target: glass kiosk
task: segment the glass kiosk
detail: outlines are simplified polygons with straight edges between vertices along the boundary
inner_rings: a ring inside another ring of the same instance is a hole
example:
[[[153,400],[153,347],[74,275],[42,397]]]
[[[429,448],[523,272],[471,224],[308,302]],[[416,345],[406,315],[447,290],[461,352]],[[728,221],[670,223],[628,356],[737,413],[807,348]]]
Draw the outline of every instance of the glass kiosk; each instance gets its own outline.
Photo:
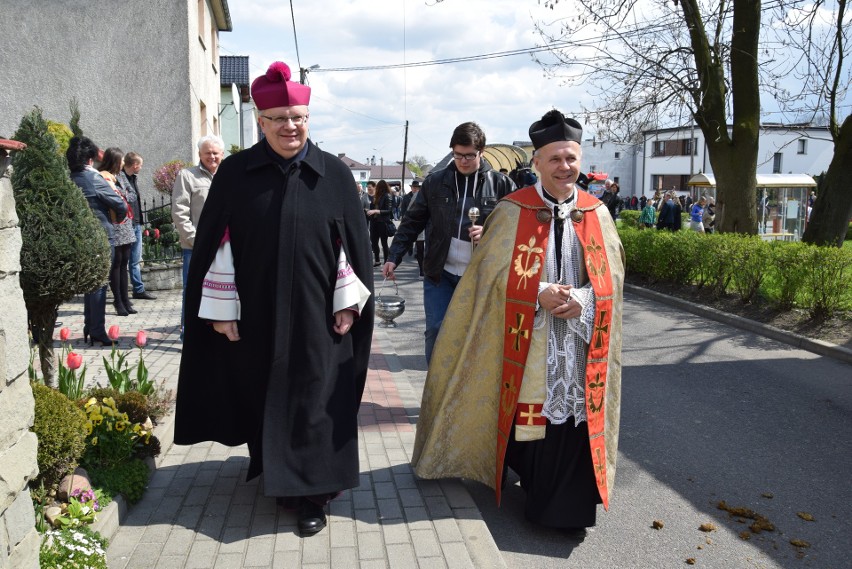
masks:
[[[779,240],[800,241],[808,219],[808,195],[816,186],[815,180],[810,176],[803,174],[758,174],[756,183],[757,201],[758,234],[765,240]],[[695,202],[702,196],[716,198],[716,179],[712,174],[696,174],[689,179],[688,186]]]

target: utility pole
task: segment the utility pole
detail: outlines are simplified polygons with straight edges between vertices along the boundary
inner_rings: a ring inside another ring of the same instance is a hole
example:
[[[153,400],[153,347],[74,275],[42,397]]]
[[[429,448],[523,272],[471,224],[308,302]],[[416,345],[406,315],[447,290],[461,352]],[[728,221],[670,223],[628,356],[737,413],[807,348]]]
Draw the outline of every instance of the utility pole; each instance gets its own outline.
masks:
[[[405,183],[406,163],[407,153],[408,133],[409,121],[406,119],[405,126],[404,146],[403,153],[402,169],[401,178],[401,186],[400,190],[404,195],[405,191]]]

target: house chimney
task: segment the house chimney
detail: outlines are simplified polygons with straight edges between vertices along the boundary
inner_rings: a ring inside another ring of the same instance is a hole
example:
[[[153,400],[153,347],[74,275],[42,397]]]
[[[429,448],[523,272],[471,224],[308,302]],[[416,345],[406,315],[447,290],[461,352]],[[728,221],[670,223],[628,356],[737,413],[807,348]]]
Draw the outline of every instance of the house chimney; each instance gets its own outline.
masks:
[[[343,159],[345,157],[345,153],[338,153],[338,157],[339,159]]]

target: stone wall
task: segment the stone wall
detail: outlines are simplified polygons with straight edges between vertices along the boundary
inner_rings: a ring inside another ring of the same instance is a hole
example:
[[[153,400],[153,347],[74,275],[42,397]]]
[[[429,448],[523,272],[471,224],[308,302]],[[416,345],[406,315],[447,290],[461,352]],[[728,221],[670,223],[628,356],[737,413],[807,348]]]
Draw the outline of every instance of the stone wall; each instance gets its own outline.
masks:
[[[0,569],[35,569],[39,567],[40,536],[35,529],[35,514],[27,484],[37,473],[37,438],[30,430],[34,419],[34,401],[27,374],[29,349],[24,300],[19,283],[21,238],[10,179],[9,157],[0,144]]]

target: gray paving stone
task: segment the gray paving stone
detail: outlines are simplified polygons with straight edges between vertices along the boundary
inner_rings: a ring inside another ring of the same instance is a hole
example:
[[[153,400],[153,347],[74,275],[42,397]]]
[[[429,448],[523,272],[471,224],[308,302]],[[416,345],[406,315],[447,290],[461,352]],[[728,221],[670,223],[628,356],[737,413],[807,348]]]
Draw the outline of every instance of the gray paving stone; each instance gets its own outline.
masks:
[[[175,556],[186,555],[190,550],[194,541],[195,533],[192,529],[178,528],[173,528],[164,544],[162,551],[162,556]]]
[[[422,557],[433,557],[442,555],[442,551],[437,539],[435,531],[431,529],[425,530],[410,530],[411,541],[413,545],[415,553],[418,559]]]
[[[356,526],[354,521],[334,521],[329,524],[330,545],[333,550],[339,547],[356,547],[357,543],[356,534],[355,530]]]
[[[275,544],[274,548],[276,552],[281,551],[301,551],[301,539],[295,532],[294,534],[295,527],[289,530],[285,527],[280,526],[275,537]]]
[[[359,567],[361,569],[388,569],[387,561],[383,558],[381,559],[371,559],[367,560],[361,559]]]
[[[242,554],[232,553],[225,554],[219,553],[215,559],[215,563],[212,567],[212,569],[240,569],[242,565]]]
[[[181,569],[184,567],[186,560],[186,555],[163,555],[158,559],[154,569]]]
[[[398,500],[396,497],[389,499],[379,499],[378,504],[379,516],[382,521],[391,520],[398,520],[402,519],[402,509]]]
[[[324,530],[312,536],[302,539],[302,561],[303,565],[314,564],[328,564],[330,560],[330,549],[329,532]]]
[[[330,564],[331,568],[353,568],[358,567],[358,551],[356,547],[331,547]]]
[[[396,498],[397,494],[397,490],[393,483],[389,482],[375,482],[373,485],[373,492],[377,500],[392,498]]]
[[[433,519],[445,517],[453,517],[453,513],[446,500],[443,496],[430,496],[425,498],[426,506]]]
[[[464,487],[459,480],[445,480],[440,482],[447,501],[453,509],[462,508],[476,508],[476,505],[469,493]]]
[[[450,569],[474,569],[474,564],[463,542],[455,543],[442,543],[441,545],[445,559]]]
[[[244,567],[272,567],[275,540],[272,536],[261,538],[255,538],[250,541],[246,552],[243,564]]]
[[[422,507],[426,505],[419,490],[415,489],[399,489],[398,491],[399,497],[403,507]]]
[[[433,522],[438,538],[441,543],[460,542],[464,541],[463,537],[455,519],[450,518],[436,519]]]
[[[161,548],[168,538],[172,528],[171,525],[159,524],[147,526],[139,541],[144,544],[158,544]]]
[[[196,540],[192,545],[186,560],[186,569],[210,569],[216,561],[216,552],[219,547],[218,543],[212,540],[204,541],[200,541]]]
[[[376,507],[375,496],[371,490],[364,491],[360,491],[353,492],[353,506],[356,512],[363,509],[371,509]]]
[[[410,543],[410,537],[407,526],[403,523],[397,522],[395,523],[382,524],[383,535],[385,543],[389,546],[392,544],[397,544]]]
[[[276,569],[281,568],[296,568],[302,566],[301,559],[301,554],[299,550],[276,550],[274,553],[272,567]]]
[[[394,569],[418,569],[416,557],[410,544],[389,544],[387,547],[387,556],[390,567]]]
[[[184,506],[179,510],[175,519],[174,524],[187,528],[194,529],[198,524],[204,510],[204,506]]]
[[[211,486],[197,486],[193,485],[189,490],[189,491],[184,499],[184,504],[191,506],[194,505],[202,505],[206,504],[211,490]]]
[[[219,475],[214,482],[211,493],[215,495],[226,495],[230,497],[234,492],[239,480],[237,477],[224,477]]]
[[[138,546],[125,565],[126,569],[150,569],[155,563],[160,554],[162,543],[145,543]]]
[[[224,531],[219,549],[220,555],[223,553],[237,553],[244,554],[248,539],[248,527],[226,527]]]
[[[229,510],[227,514],[225,523],[226,527],[249,527],[251,522],[253,510],[253,504],[234,504]]]
[[[277,516],[274,514],[260,514],[253,517],[250,528],[250,538],[262,537],[267,536],[271,536],[275,534],[277,522]]]
[[[384,548],[384,540],[381,532],[359,532],[357,533],[358,545],[359,559],[363,560],[368,559],[385,559]]]

